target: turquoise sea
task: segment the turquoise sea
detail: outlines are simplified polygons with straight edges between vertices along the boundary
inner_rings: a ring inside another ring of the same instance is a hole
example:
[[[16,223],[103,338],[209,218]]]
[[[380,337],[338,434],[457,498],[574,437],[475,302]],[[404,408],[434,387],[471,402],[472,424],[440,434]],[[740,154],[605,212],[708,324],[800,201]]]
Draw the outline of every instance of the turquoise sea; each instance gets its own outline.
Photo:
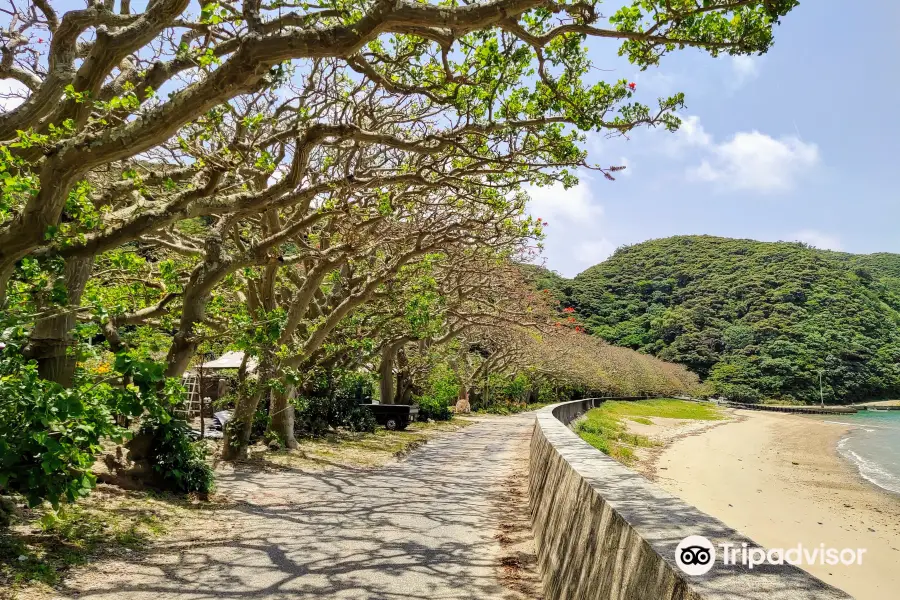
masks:
[[[856,466],[861,476],[878,486],[900,495],[900,411],[862,411],[854,415],[843,416],[834,420],[856,426],[838,443],[839,453]]]

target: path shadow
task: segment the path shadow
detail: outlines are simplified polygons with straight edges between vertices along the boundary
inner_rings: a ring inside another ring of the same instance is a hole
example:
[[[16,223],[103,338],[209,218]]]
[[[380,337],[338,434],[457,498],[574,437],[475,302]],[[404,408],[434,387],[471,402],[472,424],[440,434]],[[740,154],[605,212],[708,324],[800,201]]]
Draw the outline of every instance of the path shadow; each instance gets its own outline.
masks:
[[[131,599],[158,598],[188,599],[244,597],[253,598],[366,598],[440,599],[503,598],[505,594],[494,573],[499,547],[494,537],[498,515],[490,498],[498,492],[514,457],[509,450],[512,440],[530,434],[531,417],[522,417],[478,424],[432,442],[400,463],[373,470],[336,469],[323,473],[303,473],[291,470],[271,472],[238,469],[220,476],[219,485],[234,504],[214,514],[221,527],[199,537],[179,537],[156,545],[139,556],[100,567],[105,571],[101,576],[82,574],[66,582],[61,591],[70,597]]]

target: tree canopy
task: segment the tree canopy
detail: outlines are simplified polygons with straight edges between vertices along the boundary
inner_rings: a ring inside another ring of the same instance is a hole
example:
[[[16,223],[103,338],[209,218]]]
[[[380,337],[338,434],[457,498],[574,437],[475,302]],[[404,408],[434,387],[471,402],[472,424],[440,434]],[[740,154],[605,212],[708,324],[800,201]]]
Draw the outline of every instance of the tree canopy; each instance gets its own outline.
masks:
[[[619,136],[641,126],[677,130],[684,95],[646,100],[628,80],[603,81],[588,56],[588,40],[611,40],[636,68],[650,68],[672,52],[689,48],[712,55],[766,53],[779,20],[798,4],[795,0],[635,0],[602,13],[600,1],[494,0],[473,3],[370,0],[206,2],[196,11],[187,0],[90,0],[80,9],[50,0],[12,0],[0,15],[0,77],[10,84],[0,115],[0,371],[19,396],[6,398],[12,428],[46,427],[47,417],[31,409],[43,403],[74,419],[89,413],[108,437],[108,419],[168,411],[171,391],[200,355],[239,348],[259,363],[256,380],[242,368],[233,421],[226,433],[225,458],[240,456],[264,407],[268,438],[294,446],[295,400],[343,372],[412,373],[405,347],[414,344],[426,366],[435,347],[456,353],[460,385],[507,342],[518,349],[501,374],[538,364],[533,344],[521,343],[524,328],[543,336],[559,335],[553,299],[528,288],[511,266],[538,251],[544,225],[526,214],[525,184],[572,186],[579,170],[596,170],[612,180],[620,166],[589,164],[583,142],[588,132]],[[85,465],[61,460],[52,437],[17,470],[38,465],[85,485]],[[140,411],[92,411],[101,382],[140,399]],[[627,373],[652,375],[631,388],[693,384],[688,376],[655,376],[661,362],[636,358]],[[81,435],[77,451],[92,452],[97,440]],[[176,433],[161,433],[170,448],[182,447]],[[583,366],[606,348],[581,352]],[[591,386],[582,365],[579,387]],[[20,448],[8,446],[4,456],[15,457]]]

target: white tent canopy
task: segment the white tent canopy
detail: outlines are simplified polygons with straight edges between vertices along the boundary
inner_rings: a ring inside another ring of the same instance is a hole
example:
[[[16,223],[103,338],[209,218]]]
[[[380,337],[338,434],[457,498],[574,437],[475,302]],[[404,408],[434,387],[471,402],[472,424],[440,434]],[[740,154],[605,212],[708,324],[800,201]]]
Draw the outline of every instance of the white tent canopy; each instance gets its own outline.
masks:
[[[244,357],[244,352],[232,351],[225,353],[213,361],[202,363],[202,370],[221,369],[239,369]],[[253,372],[257,366],[257,361],[250,357],[247,362],[247,372]]]

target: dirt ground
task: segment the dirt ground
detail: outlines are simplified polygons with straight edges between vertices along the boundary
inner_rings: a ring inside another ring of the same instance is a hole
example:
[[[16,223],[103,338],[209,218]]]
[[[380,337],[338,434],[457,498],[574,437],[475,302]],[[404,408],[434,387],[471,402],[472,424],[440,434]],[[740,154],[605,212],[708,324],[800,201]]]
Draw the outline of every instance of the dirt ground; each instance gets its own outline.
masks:
[[[640,423],[630,419],[625,419],[628,432],[648,437],[655,443],[651,446],[634,448],[637,462],[629,466],[651,480],[655,480],[657,475],[657,464],[659,456],[675,441],[686,437],[700,434],[713,428],[718,427],[734,419],[733,413],[725,412],[726,420],[707,421],[658,417],[647,417],[651,424]]]
[[[527,493],[529,449],[530,435],[514,446],[515,466],[507,478],[503,481],[501,493],[497,495],[495,503],[497,513],[500,518],[495,536],[501,547],[501,554],[498,559],[498,575],[507,591],[505,598],[509,600],[543,600],[542,584],[539,572],[530,517],[528,491]]]

